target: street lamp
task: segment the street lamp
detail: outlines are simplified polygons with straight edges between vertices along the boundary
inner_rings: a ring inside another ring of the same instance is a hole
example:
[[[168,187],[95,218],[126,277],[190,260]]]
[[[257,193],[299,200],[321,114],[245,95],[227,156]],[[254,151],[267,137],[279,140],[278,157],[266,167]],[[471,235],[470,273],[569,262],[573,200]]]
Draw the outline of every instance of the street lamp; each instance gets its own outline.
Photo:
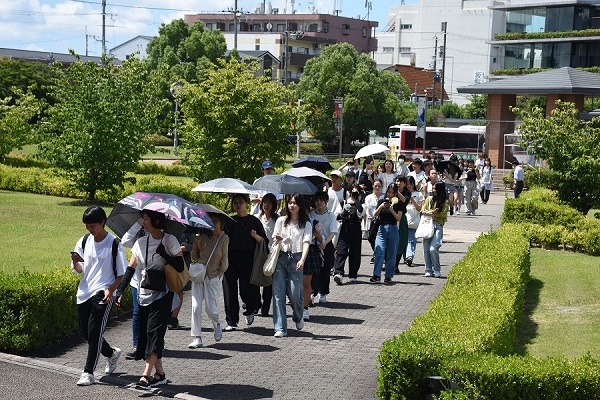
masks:
[[[177,129],[178,117],[179,109],[177,96],[181,91],[183,84],[177,81],[172,84],[170,88],[170,92],[174,99],[175,103],[175,108],[174,127],[173,131],[174,143],[174,154],[177,155],[178,139],[178,133]]]

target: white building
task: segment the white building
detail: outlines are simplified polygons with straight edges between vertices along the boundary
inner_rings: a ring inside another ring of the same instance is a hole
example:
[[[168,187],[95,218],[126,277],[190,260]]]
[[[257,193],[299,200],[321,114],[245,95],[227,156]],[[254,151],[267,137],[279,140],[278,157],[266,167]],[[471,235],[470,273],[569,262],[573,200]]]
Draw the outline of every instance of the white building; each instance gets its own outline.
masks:
[[[154,38],[153,36],[139,35],[111,49],[110,48],[110,53],[116,58],[123,61],[128,59],[135,53],[139,52],[139,54],[135,54],[135,57],[141,60],[147,58],[147,53],[146,49],[149,42]]]
[[[501,33],[505,27],[502,23],[503,12],[487,8],[498,3],[490,0],[419,0],[419,4],[403,4],[390,8],[386,32],[378,32],[378,49],[374,56],[379,68],[385,68],[394,64],[411,65],[432,70],[434,55],[437,55],[436,70],[442,74],[444,34],[442,32],[442,22],[447,22],[444,87],[452,101],[460,105],[469,103],[468,95],[457,93],[456,88],[487,80],[490,71],[501,67],[499,53],[501,48],[488,45],[489,40],[497,33]]]

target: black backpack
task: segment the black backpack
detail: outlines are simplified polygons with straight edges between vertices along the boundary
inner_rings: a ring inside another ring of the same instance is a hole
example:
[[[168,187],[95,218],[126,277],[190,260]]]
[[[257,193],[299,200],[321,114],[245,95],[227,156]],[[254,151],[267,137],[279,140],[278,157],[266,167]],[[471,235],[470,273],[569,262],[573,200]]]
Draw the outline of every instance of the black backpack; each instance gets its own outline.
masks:
[[[117,272],[116,259],[118,252],[118,246],[120,242],[119,238],[114,238],[112,245],[112,262],[113,272],[116,280],[117,276]],[[84,235],[82,243],[82,248],[83,252],[85,251],[85,247],[88,237],[89,239],[90,233],[88,233]]]

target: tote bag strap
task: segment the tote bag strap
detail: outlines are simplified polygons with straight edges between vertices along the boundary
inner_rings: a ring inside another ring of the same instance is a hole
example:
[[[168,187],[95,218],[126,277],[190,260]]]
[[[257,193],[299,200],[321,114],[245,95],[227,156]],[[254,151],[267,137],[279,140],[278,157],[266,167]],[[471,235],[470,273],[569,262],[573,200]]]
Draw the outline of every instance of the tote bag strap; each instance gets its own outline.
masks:
[[[214,246],[210,255],[207,261],[206,266],[208,266],[216,249],[216,248],[218,245],[223,234],[220,235],[218,239]]]

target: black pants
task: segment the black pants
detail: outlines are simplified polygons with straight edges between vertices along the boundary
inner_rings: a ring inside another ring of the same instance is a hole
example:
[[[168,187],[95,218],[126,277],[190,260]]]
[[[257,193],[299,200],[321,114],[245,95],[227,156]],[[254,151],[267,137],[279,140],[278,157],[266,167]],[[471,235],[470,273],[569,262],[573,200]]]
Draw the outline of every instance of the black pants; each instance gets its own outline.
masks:
[[[484,188],[482,191],[482,201],[485,203],[487,203],[489,200],[490,193],[491,191]]]
[[[349,258],[349,278],[356,278],[360,267],[361,253],[362,235],[360,223],[352,223],[345,226],[343,222],[337,248],[337,254],[335,260],[335,273],[338,274],[344,275],[344,267],[346,258]]]
[[[105,304],[100,304],[105,295],[103,290],[97,293],[91,298],[85,302],[77,305],[78,318],[80,330],[83,337],[88,343],[88,348],[84,372],[93,374],[96,368],[100,354],[106,357],[111,357],[113,354],[113,349],[103,337],[104,332],[109,318],[113,303]]]
[[[325,295],[330,294],[330,281],[331,271],[334,266],[335,260],[335,250],[332,243],[330,241],[326,246],[324,250],[324,256],[323,265],[320,269],[320,273],[312,275],[311,284],[312,293],[316,295],[318,293]]]
[[[153,353],[157,353],[157,358],[161,360],[164,347],[164,339],[171,314],[171,310],[174,293],[169,290],[166,295],[148,305],[139,305],[139,320],[138,345],[135,357],[136,360],[145,359]]]
[[[226,322],[231,326],[237,326],[239,319],[239,313],[240,307],[238,297],[238,281],[239,283],[239,294],[242,300],[246,305],[246,310],[243,315],[251,315],[261,307],[260,287],[250,284],[250,278],[253,265],[253,252],[229,251],[229,266],[224,275],[223,288]]]
[[[518,198],[522,192],[523,190],[524,183],[521,179],[521,181],[516,181],[514,188],[514,198]]]
[[[272,285],[270,285],[262,288],[262,300],[261,313],[264,315],[268,314],[270,309],[272,298]]]

